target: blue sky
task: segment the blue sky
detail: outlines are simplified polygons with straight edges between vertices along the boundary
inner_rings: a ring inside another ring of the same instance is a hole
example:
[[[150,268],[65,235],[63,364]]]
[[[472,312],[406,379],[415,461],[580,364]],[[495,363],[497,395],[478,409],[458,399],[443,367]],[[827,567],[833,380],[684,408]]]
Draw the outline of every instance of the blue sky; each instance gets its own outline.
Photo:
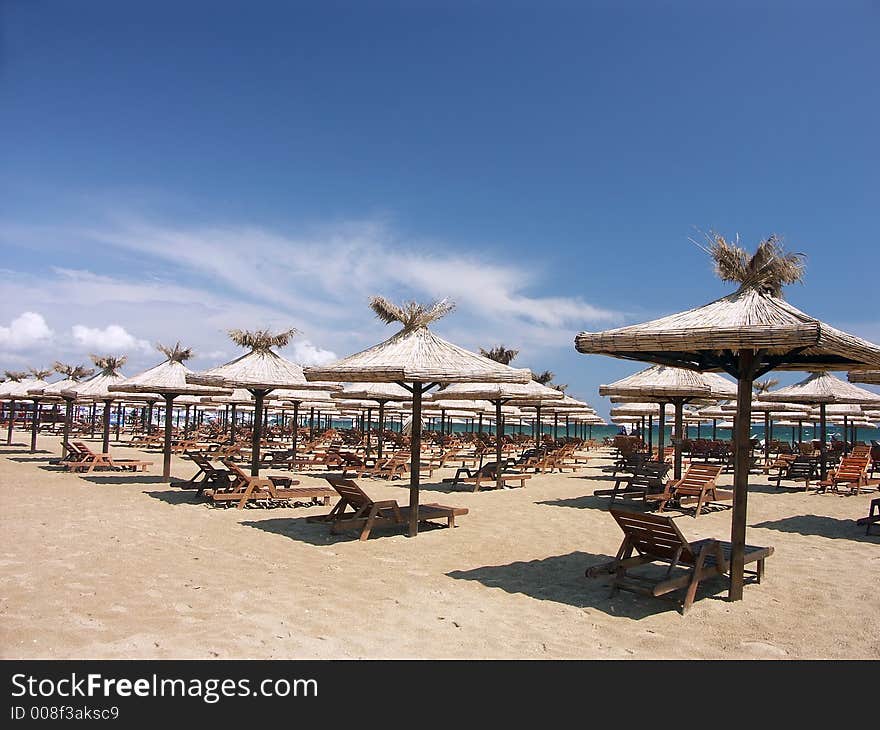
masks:
[[[748,248],[773,231],[809,259],[806,285],[789,288],[793,304],[835,325],[880,343],[880,308],[877,304],[880,97],[876,91],[877,3],[717,3],[331,2],[49,2],[0,1],[2,52],[0,59],[0,283],[0,367],[39,366],[59,357],[77,361],[94,351],[126,351],[131,374],[158,361],[149,343],[181,339],[201,353],[194,366],[204,368],[238,354],[223,333],[227,327],[295,326],[304,333],[286,354],[310,362],[354,352],[391,334],[366,309],[368,295],[426,299],[450,295],[459,309],[436,327],[442,335],[471,348],[501,343],[522,350],[517,365],[553,370],[572,392],[607,412],[596,386],[633,372],[634,364],[575,353],[573,335],[693,307],[729,292],[690,237],[709,229],[740,236]]]

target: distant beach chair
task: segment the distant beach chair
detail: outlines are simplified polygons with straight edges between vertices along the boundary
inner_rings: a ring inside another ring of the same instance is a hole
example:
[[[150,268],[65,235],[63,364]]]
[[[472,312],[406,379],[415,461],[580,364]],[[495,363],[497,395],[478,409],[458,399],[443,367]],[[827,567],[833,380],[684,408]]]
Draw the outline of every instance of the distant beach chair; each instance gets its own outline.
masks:
[[[306,521],[330,523],[330,533],[336,534],[346,529],[361,529],[359,540],[366,541],[374,528],[387,526],[404,527],[409,524],[410,508],[399,506],[396,500],[373,501],[354,481],[336,476],[325,476],[325,478],[341,498],[328,515],[309,516]],[[455,527],[455,517],[468,514],[467,508],[452,507],[431,503],[418,506],[419,521],[446,520],[447,527]]]
[[[670,501],[678,507],[683,507],[696,502],[694,517],[698,517],[704,506],[724,500],[733,500],[732,492],[718,489],[715,482],[722,470],[723,466],[701,463],[691,463],[681,479],[668,482],[663,492],[656,494],[647,494],[645,500],[657,502],[657,509],[661,513]]]
[[[446,483],[454,485],[461,484],[473,484],[473,491],[478,492],[483,487],[496,488],[498,481],[497,474],[498,462],[492,461],[485,464],[477,470],[472,470],[466,467],[458,468],[454,477],[442,480]],[[508,459],[501,462],[501,486],[506,487],[518,482],[520,487],[524,487],[526,480],[531,478],[531,474],[517,473],[505,473],[504,469],[508,466]]]
[[[862,488],[868,488],[868,456],[861,458],[846,457],[842,458],[837,468],[831,471],[825,480],[818,482],[818,489],[823,492],[830,488],[832,492],[840,493],[843,486],[848,487],[850,494],[859,494]]]
[[[225,469],[219,469],[213,465],[208,457],[200,452],[191,452],[186,455],[198,467],[198,471],[187,481],[172,481],[169,486],[185,489],[197,489],[197,495],[201,495],[207,488],[221,490],[230,488],[232,473]]]
[[[671,517],[657,514],[634,512],[612,508],[610,512],[624,533],[624,538],[616,557],[611,561],[587,568],[584,575],[589,578],[613,574],[612,596],[620,589],[657,597],[685,588],[685,594],[680,605],[682,614],[686,613],[693,603],[699,583],[708,578],[721,576],[729,572],[731,548],[730,543],[708,538],[692,542],[686,540]],[[758,563],[755,571],[744,571],[753,578],[750,582],[760,583],[764,573],[764,560],[775,552],[773,547],[745,546],[745,564]],[[661,578],[630,575],[631,569],[654,562],[661,562],[670,566]],[[675,568],[684,568],[684,574],[672,575]]]
[[[222,462],[229,471],[233,478],[228,487],[204,490],[204,494],[214,506],[228,506],[236,502],[236,509],[242,509],[249,504],[257,506],[288,506],[292,503],[328,504],[333,491],[325,487],[295,487],[300,483],[288,477],[271,476],[257,477],[248,475],[234,462],[225,458]]]
[[[65,462],[65,466],[69,471],[90,473],[97,469],[107,469],[119,471],[146,471],[153,463],[144,461],[125,459],[114,459],[110,453],[101,453],[95,452],[83,442],[74,440],[73,445],[81,451],[82,457],[79,461]]]

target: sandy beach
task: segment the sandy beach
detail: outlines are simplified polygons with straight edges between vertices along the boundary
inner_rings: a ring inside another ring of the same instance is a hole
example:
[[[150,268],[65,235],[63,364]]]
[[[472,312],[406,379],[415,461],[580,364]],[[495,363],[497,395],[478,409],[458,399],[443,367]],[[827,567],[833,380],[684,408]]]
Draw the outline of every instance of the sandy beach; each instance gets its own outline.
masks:
[[[524,489],[450,493],[449,485],[425,484],[422,499],[469,508],[455,529],[431,529],[411,540],[398,531],[379,530],[365,543],[350,535],[330,536],[326,526],[305,521],[327,507],[212,510],[189,493],[160,483],[161,455],[149,455],[156,465],[147,475],[100,473],[80,478],[47,465],[59,450],[57,438],[40,437],[40,453],[29,454],[19,433],[13,445],[0,448],[0,539],[2,546],[0,657],[9,658],[873,658],[880,656],[880,536],[868,536],[853,521],[867,512],[871,494],[848,497],[776,489],[754,475],[749,500],[749,543],[775,547],[762,585],[746,585],[744,601],[728,604],[722,580],[703,584],[693,608],[683,617],[672,603],[623,592],[610,599],[607,581],[584,579],[584,567],[614,555],[622,536],[605,509],[607,498],[592,497],[593,489],[610,486],[599,456],[582,472],[535,476]],[[729,537],[730,510],[677,519],[687,538]],[[408,500],[406,484],[363,479],[363,486],[374,499]],[[195,470],[187,461],[175,459],[174,474],[188,478]],[[143,458],[144,452],[113,445],[116,455]],[[304,484],[324,484],[317,473],[299,477]]]

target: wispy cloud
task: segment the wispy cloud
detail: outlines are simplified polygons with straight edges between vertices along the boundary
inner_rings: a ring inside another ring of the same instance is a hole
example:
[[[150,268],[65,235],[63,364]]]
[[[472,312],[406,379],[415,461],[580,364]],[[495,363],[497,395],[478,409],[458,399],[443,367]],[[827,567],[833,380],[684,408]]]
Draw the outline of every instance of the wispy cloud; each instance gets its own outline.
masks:
[[[79,324],[72,326],[71,331],[74,341],[86,350],[111,353],[122,353],[137,350],[145,352],[151,352],[153,348],[148,341],[136,338],[120,325],[116,324],[108,325],[104,328],[87,326]]]

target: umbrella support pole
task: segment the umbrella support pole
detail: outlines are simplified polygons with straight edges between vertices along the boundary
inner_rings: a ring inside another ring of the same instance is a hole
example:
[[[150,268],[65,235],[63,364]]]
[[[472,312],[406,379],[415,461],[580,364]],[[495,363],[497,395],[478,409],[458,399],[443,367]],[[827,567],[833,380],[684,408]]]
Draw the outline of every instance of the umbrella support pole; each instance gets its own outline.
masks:
[[[34,399],[33,406],[31,436],[30,453],[34,453],[36,450],[37,440],[37,436],[39,424],[40,403],[39,399]]]
[[[171,460],[171,449],[173,424],[172,419],[173,401],[177,394],[165,394],[165,414],[164,435],[163,458],[163,482],[170,482]]]
[[[737,413],[734,444],[734,483],[733,510],[731,530],[731,550],[729,600],[734,601],[741,600],[743,595],[745,542],[749,469],[751,446],[750,441],[751,409],[753,382],[758,361],[753,350],[742,350],[739,354],[739,373],[737,389]]]
[[[421,416],[423,387],[421,382],[414,381],[412,386],[413,399],[412,404],[412,420],[410,452],[410,468],[411,472],[410,487],[410,512],[409,537],[416,537],[418,533],[418,517],[420,474],[421,425]]]

